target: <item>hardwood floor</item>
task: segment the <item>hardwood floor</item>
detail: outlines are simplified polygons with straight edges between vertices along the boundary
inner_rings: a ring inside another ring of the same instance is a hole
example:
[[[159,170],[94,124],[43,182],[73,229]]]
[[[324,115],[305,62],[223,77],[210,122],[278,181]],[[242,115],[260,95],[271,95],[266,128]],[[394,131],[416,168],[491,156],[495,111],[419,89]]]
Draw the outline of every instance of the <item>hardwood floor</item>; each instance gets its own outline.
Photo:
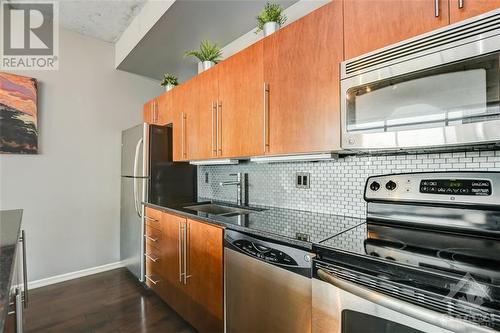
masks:
[[[118,269],[41,288],[30,291],[29,305],[25,313],[25,332],[63,332],[67,333],[134,332],[148,332],[191,333],[197,332],[155,294],[141,286],[134,276],[125,269]]]

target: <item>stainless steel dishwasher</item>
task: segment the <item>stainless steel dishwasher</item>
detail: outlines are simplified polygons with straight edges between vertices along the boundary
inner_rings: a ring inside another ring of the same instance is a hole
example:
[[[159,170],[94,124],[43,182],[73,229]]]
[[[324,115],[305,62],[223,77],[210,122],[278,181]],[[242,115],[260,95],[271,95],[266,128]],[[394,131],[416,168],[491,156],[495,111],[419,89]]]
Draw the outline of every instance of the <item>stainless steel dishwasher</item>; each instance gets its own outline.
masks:
[[[273,333],[284,332],[291,333],[295,332],[306,333],[311,332],[311,317],[312,269],[311,256],[309,252],[267,240],[262,240],[236,231],[225,230],[225,331],[229,333]]]

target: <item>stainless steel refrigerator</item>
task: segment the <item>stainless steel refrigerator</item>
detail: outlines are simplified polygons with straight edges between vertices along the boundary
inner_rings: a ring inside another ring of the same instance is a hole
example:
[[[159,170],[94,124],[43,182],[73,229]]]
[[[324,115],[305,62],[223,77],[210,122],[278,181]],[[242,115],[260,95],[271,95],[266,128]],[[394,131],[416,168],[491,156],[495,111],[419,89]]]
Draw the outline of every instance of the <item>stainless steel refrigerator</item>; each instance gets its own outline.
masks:
[[[161,126],[142,124],[126,130],[122,132],[121,174],[120,247],[120,256],[123,263],[140,281],[144,281],[145,268],[144,263],[144,208],[142,202],[147,202],[162,206],[192,202],[197,199],[197,167],[184,163],[173,162],[172,155],[172,126]]]

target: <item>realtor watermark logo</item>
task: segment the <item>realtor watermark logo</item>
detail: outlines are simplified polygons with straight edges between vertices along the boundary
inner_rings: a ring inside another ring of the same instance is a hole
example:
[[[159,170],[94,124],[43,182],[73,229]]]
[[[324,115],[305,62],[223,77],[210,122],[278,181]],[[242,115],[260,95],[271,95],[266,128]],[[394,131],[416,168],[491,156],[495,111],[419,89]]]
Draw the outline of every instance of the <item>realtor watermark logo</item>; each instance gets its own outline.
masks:
[[[14,1],[2,2],[1,7],[1,27],[2,31],[1,36],[1,42],[0,69],[7,70],[57,70],[58,66],[59,46],[58,3],[54,1],[35,1],[31,2],[25,1]]]
[[[456,305],[448,311],[448,315],[464,320],[473,322],[479,325],[490,327],[493,327],[493,318],[491,313],[479,310],[476,306],[480,307],[487,302],[491,302],[492,300],[487,290],[468,273],[463,276],[461,280],[450,286],[450,291],[447,297],[457,299],[462,301],[460,305]]]

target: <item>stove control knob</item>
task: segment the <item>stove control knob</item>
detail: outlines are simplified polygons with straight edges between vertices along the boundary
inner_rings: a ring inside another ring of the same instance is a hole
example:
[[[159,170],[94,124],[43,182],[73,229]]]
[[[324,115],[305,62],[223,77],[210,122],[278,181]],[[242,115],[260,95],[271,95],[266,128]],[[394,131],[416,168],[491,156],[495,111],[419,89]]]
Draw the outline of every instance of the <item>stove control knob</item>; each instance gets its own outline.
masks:
[[[387,190],[388,190],[392,191],[396,189],[397,185],[394,181],[391,180],[387,182],[385,186]]]
[[[377,181],[373,181],[370,185],[370,189],[373,191],[378,191],[380,189],[380,185]]]

